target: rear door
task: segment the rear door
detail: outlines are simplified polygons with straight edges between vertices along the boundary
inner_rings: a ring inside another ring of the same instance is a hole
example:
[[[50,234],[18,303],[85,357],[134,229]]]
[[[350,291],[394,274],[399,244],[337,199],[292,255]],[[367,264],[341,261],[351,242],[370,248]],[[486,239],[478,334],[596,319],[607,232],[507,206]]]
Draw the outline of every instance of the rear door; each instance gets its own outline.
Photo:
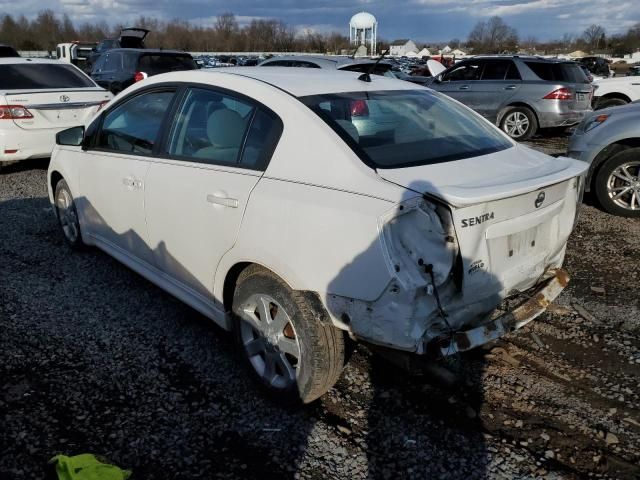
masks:
[[[161,126],[175,94],[175,89],[168,88],[146,90],[135,94],[116,105],[103,114],[100,127],[90,142],[90,146],[80,164],[80,186],[83,196],[79,201],[86,223],[88,232],[117,256],[132,259],[147,265],[153,265],[153,255],[149,246],[144,207],[144,197],[146,177],[161,131]]]
[[[145,195],[147,223],[156,266],[181,284],[207,298],[212,296],[214,275],[221,257],[234,245],[249,197],[266,167],[282,127],[279,118],[251,100],[205,88],[193,88],[186,90],[163,150],[162,158],[152,164],[147,176]]]
[[[517,92],[520,88],[522,82],[516,66],[512,60],[506,59],[485,60],[480,80],[474,83],[473,96],[473,102],[475,110],[489,120],[495,122],[499,111]]]
[[[74,66],[68,64],[40,63],[0,64],[0,89],[4,90],[7,104],[23,106],[29,111],[23,118],[13,120],[16,125],[25,130],[60,129],[85,124],[112,95],[96,86],[94,82]]]

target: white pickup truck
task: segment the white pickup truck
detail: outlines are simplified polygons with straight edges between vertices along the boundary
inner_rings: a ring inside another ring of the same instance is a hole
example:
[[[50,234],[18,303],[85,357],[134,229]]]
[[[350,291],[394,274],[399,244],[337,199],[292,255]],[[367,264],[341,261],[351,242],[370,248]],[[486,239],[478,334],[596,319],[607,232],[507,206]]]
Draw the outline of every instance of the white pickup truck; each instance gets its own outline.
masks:
[[[640,76],[626,76],[622,77],[616,77],[593,81],[593,84],[596,88],[593,99],[592,104],[595,110],[619,105],[623,105],[640,99]]]

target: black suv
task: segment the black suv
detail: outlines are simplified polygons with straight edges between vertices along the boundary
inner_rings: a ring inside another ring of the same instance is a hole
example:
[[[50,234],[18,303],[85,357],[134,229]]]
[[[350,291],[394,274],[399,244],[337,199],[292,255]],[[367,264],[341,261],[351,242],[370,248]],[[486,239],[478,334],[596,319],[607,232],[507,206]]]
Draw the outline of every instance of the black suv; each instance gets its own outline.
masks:
[[[98,85],[116,94],[138,81],[154,75],[175,71],[193,70],[198,68],[192,56],[185,52],[165,50],[120,48],[110,50],[99,57],[91,72],[91,76]]]
[[[127,28],[123,28],[120,33],[119,38],[115,39],[105,39],[98,43],[92,50],[88,57],[85,70],[89,73],[100,56],[107,51],[118,48],[130,48],[141,49],[145,48],[144,41],[150,31],[144,28],[132,27]]]
[[[20,57],[19,53],[12,47],[8,45],[2,44],[0,44],[0,57]]]
[[[598,57],[591,56],[589,57],[585,57],[579,60],[582,65],[586,66],[591,73],[595,75],[602,76],[606,78],[610,77],[610,72],[609,63],[606,59]]]

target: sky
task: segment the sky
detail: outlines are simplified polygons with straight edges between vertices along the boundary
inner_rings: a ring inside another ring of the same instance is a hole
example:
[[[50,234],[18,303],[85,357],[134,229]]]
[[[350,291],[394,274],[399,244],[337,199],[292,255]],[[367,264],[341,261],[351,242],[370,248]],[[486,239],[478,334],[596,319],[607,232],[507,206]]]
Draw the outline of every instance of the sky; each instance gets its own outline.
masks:
[[[301,31],[308,29],[321,32],[338,31],[348,36],[348,22],[353,14],[364,10],[372,14],[378,19],[379,37],[390,41],[401,38],[408,38],[421,42],[444,42],[456,38],[464,40],[476,22],[498,15],[518,31],[521,39],[532,37],[542,40],[561,38],[564,33],[581,34],[585,28],[594,23],[602,25],[608,34],[623,33],[634,24],[640,22],[640,0],[399,0],[360,0],[356,1],[332,0],[297,1],[293,0],[241,0],[232,2],[216,0],[0,0],[0,13],[23,14],[33,18],[40,9],[49,8],[60,14],[66,13],[76,22],[104,20],[111,24],[130,22],[142,15],[168,20],[178,18],[205,25],[214,22],[216,15],[226,12],[234,13],[242,25],[255,18],[275,18],[286,22]]]

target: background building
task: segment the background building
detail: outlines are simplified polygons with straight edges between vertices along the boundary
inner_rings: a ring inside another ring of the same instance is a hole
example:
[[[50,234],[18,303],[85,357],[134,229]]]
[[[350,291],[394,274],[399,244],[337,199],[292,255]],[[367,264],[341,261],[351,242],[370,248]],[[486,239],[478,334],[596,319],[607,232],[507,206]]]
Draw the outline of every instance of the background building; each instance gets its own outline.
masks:
[[[407,56],[411,52],[417,56],[418,51],[418,47],[413,41],[404,39],[402,40],[398,40],[394,42],[390,45],[390,55],[395,56]]]

